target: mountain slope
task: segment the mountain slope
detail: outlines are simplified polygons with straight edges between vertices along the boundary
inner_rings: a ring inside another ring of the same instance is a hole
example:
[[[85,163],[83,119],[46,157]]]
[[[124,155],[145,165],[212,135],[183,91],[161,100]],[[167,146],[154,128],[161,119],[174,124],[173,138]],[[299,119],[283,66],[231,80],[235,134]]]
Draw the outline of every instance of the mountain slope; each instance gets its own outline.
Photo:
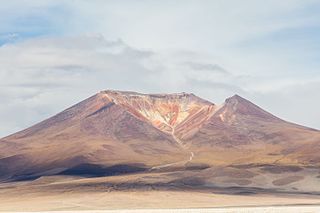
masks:
[[[137,116],[136,111],[130,110],[122,103],[116,103],[111,100],[104,93],[100,93],[60,113],[53,117],[25,130],[5,138],[1,140],[0,163],[0,173],[2,177],[6,178],[14,176],[29,175],[54,174],[81,164],[97,164],[107,166],[122,164],[159,164],[165,162],[170,162],[179,160],[186,155],[170,134],[161,131],[155,127],[142,116]]]
[[[320,166],[320,158],[318,154],[320,150],[320,131],[314,130],[284,121],[276,117],[237,95],[227,99],[222,105],[217,105],[191,94],[184,93],[172,94],[143,94],[132,92],[110,91],[103,91],[34,126],[0,140],[0,180],[19,180],[57,174],[100,176],[141,171],[165,171],[205,169],[202,173],[198,173],[202,178],[215,174],[216,170],[211,169],[218,167],[240,167],[272,165],[281,168],[281,166],[309,166],[316,167]]]
[[[282,120],[265,111],[259,107],[237,95],[227,99],[221,108],[202,124],[197,132],[191,136],[182,139],[184,143],[189,144],[190,149],[197,150],[200,160],[208,163],[228,165],[233,164],[272,164],[309,165],[319,166],[320,162],[316,152],[319,150],[320,138],[320,131],[290,123]],[[314,147],[312,151],[306,147]]]

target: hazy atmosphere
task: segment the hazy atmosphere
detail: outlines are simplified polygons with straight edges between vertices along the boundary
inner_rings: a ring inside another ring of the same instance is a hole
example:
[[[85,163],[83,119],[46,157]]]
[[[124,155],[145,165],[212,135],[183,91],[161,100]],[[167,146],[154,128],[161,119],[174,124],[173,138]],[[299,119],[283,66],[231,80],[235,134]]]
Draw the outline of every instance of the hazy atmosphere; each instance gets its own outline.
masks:
[[[217,1],[206,0],[144,1],[127,0],[111,1],[66,1],[56,0],[48,1],[34,0],[24,1],[13,0],[1,2],[0,49],[0,136],[5,136],[27,127],[59,112],[70,106],[104,89],[129,90],[146,93],[159,93],[192,92],[215,103],[221,103],[228,97],[237,93],[283,119],[311,127],[320,129],[320,101],[319,97],[320,85],[320,12],[320,1],[304,0],[263,1],[247,0],[239,1],[235,0]]]

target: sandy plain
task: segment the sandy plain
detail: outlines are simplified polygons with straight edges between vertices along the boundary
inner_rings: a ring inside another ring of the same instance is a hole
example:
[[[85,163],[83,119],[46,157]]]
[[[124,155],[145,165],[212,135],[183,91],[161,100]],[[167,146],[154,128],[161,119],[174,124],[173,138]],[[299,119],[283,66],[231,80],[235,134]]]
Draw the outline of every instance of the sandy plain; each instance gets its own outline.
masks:
[[[68,191],[57,193],[34,191],[27,192],[23,191],[17,191],[13,192],[8,189],[0,192],[0,211],[5,212],[32,212],[55,211],[67,211],[76,212],[85,210],[91,212],[95,210],[123,210],[121,211],[110,211],[113,212],[154,212],[150,209],[193,209],[193,211],[181,210],[163,210],[160,212],[222,212],[218,209],[209,210],[208,208],[220,207],[274,206],[295,205],[289,209],[295,208],[314,209],[319,210],[310,212],[320,212],[320,197],[316,196],[275,195],[236,195],[216,194],[205,192],[163,191],[122,191],[81,193],[73,191]],[[265,208],[260,208],[258,212],[272,212],[269,207]],[[139,211],[130,211],[127,209],[140,209]],[[226,212],[234,212],[232,207]],[[195,211],[196,208],[204,208],[203,210]],[[244,207],[240,212],[246,212]],[[249,212],[256,212],[250,210]],[[141,209],[147,209],[143,211]]]

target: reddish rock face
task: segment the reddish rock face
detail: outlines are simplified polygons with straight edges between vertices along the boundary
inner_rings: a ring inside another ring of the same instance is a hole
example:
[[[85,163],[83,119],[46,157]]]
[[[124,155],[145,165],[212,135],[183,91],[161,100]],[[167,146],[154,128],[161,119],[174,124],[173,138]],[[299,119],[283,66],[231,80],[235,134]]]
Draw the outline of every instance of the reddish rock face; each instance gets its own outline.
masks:
[[[84,164],[92,164],[104,167],[122,164],[133,164],[145,168],[152,168],[158,165],[169,165],[180,166],[190,162],[208,166],[223,165],[273,164],[275,162],[280,164],[320,166],[318,154],[320,150],[320,131],[311,129],[283,121],[250,102],[236,95],[227,99],[222,105],[217,105],[191,94],[184,93],[172,94],[142,94],[133,92],[111,91],[103,91],[34,126],[0,140],[0,179],[18,177],[25,174],[41,175],[56,174],[67,169]]]
[[[214,104],[200,98],[192,94],[183,93],[175,94],[159,94],[149,95],[130,92],[109,91],[105,91],[100,93],[102,97],[104,97],[110,101],[115,103],[125,108],[130,112],[142,119],[149,122],[154,126],[160,130],[169,133],[173,131],[173,129],[192,117],[196,114],[202,111],[206,112],[207,116],[213,111],[217,108]]]

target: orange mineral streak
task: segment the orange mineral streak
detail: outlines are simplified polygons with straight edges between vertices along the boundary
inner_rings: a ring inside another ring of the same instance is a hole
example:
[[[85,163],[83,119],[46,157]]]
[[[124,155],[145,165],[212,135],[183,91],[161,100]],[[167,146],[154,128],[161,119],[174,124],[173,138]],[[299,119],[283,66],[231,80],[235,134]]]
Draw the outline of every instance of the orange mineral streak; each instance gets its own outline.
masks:
[[[187,121],[192,122],[193,117],[198,124],[202,121],[206,120],[218,107],[214,104],[208,101],[202,99],[192,94],[185,93],[165,94],[157,94],[149,95],[132,92],[108,91],[101,92],[108,100],[125,107],[138,118],[149,121],[153,126],[167,133],[169,133],[180,125],[187,122]],[[201,114],[202,118],[198,120],[196,114]]]

